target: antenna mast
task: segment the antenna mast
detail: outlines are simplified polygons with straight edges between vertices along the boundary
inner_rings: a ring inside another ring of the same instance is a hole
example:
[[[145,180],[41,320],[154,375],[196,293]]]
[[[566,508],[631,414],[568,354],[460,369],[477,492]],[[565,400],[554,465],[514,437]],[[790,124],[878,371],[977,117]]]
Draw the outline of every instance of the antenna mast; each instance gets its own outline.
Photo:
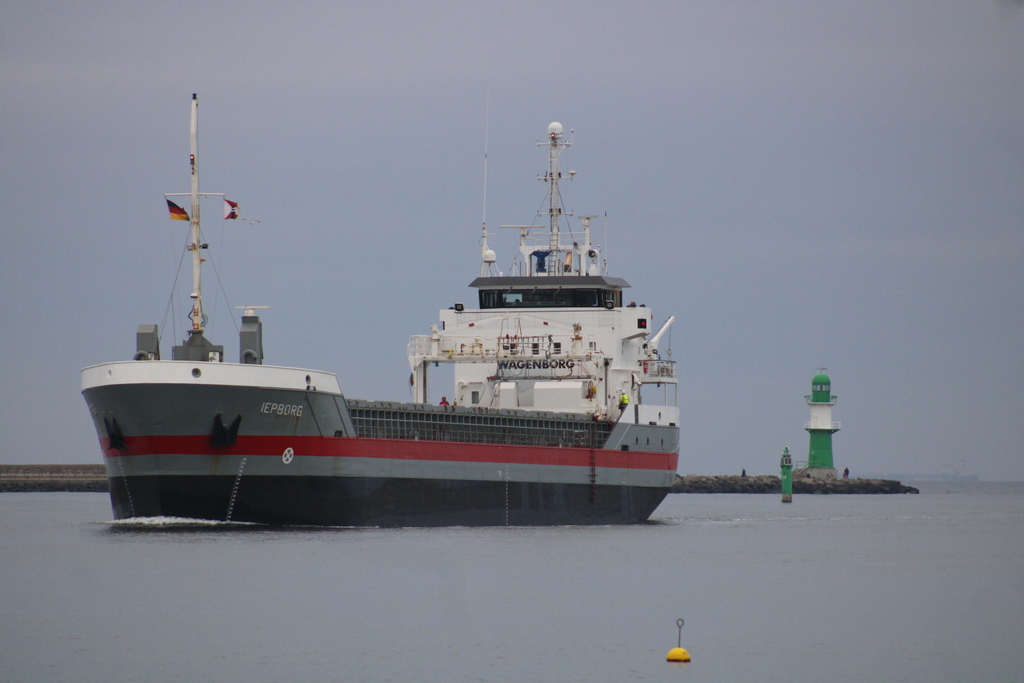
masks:
[[[559,224],[561,211],[558,186],[560,177],[559,166],[559,156],[562,150],[572,144],[563,140],[563,125],[557,122],[553,122],[548,125],[549,165],[548,172],[543,178],[549,185],[549,223],[550,227],[549,242],[549,258],[554,262],[558,262],[559,242]],[[555,268],[546,268],[549,275],[557,274]]]
[[[211,196],[223,197],[223,193],[201,193],[199,189],[198,168],[198,96],[193,92],[191,110],[190,141],[190,157],[191,187],[189,193],[165,193],[165,197],[187,197],[191,198],[190,241],[185,248],[192,253],[193,277],[193,285],[190,297],[193,301],[190,316],[192,325],[188,332],[188,338],[183,345],[172,347],[172,360],[211,361],[220,362],[223,358],[223,346],[215,346],[205,339],[203,327],[205,320],[202,303],[201,266],[205,260],[201,251],[209,246],[201,242],[200,223],[200,201],[202,197]]]
[[[201,265],[204,260],[201,255],[202,245],[200,241],[200,200],[197,157],[198,149],[198,104],[197,95],[193,92],[191,111],[190,141],[191,193],[191,242],[186,248],[192,252],[193,274],[193,289],[191,295],[193,302],[191,315],[193,331],[202,331],[203,319],[201,284]]]
[[[486,226],[488,165],[489,103],[489,90],[488,88],[485,109],[485,139],[483,177],[483,205],[481,251],[481,263],[480,276],[484,277],[492,275],[493,264],[496,262],[496,255],[488,246],[488,235]]]

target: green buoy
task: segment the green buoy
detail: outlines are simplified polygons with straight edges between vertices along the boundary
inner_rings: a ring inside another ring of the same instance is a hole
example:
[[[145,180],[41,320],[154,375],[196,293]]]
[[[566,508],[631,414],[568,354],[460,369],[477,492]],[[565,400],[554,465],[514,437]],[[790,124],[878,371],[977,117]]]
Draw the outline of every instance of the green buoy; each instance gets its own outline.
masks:
[[[788,445],[784,447],[781,459],[781,477],[782,503],[792,503],[792,460]]]

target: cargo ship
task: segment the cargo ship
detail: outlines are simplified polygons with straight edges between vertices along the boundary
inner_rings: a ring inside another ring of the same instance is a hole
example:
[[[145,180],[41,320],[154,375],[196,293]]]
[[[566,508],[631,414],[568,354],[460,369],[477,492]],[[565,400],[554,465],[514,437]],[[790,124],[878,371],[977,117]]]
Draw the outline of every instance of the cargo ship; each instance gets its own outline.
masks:
[[[568,142],[559,123],[550,124],[541,145],[548,149],[546,208],[531,225],[500,226],[518,232],[519,249],[509,274],[498,272],[485,220],[482,226],[479,276],[468,285],[476,292],[476,307],[458,303],[440,311],[438,323],[408,342],[410,401],[375,401],[346,398],[334,373],[264,364],[262,323],[255,307],[243,311],[237,363],[227,361],[224,348],[205,336],[201,270],[205,249],[200,228],[200,199],[217,195],[198,191],[198,100],[194,94],[191,104],[191,192],[173,195],[191,200],[191,215],[167,199],[173,218],[190,221],[188,249],[192,257],[191,328],[168,360],[161,358],[159,325],[139,325],[133,359],[90,366],[82,371],[82,391],[99,437],[115,519],[164,517],[282,525],[406,527],[437,526],[630,524],[646,521],[671,488],[678,464],[679,438],[676,368],[664,339],[673,317],[656,328],[651,309],[625,300],[626,280],[608,276],[600,245],[591,243],[591,216],[574,217],[561,204],[559,158]],[[428,398],[429,369],[443,363],[453,364],[454,385],[439,405]]]

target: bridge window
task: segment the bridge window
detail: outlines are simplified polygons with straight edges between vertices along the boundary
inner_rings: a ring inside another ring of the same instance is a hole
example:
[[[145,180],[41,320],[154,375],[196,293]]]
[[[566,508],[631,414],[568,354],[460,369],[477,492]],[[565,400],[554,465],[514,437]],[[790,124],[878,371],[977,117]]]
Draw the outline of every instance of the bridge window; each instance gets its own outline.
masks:
[[[533,288],[524,288],[512,290],[479,290],[480,309],[507,308],[558,308],[562,307],[591,308],[604,306],[605,301],[613,301],[615,306],[621,306],[621,292],[617,290],[562,288],[549,289]]]

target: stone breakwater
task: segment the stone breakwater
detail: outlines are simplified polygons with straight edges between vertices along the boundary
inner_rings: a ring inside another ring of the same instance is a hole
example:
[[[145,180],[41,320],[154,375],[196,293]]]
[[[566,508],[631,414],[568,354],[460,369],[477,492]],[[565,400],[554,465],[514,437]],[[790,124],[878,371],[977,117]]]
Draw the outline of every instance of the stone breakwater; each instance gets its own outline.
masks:
[[[750,493],[781,494],[781,481],[779,477],[771,475],[741,476],[722,475],[718,476],[692,475],[681,476],[677,474],[671,490],[672,493]],[[893,480],[871,479],[835,479],[829,480],[793,479],[793,494],[891,494],[904,493],[915,494],[919,493],[918,489]]]
[[[109,491],[105,465],[65,465],[0,465],[0,492],[105,492]]]
[[[105,465],[0,465],[0,492],[107,492],[109,489]],[[675,493],[781,493],[781,478],[772,475],[738,476],[725,475],[715,476],[695,475],[677,476],[670,492]],[[793,479],[793,494],[866,494],[919,493],[915,487],[902,485],[899,481],[875,479],[839,479],[823,481],[808,479]]]

